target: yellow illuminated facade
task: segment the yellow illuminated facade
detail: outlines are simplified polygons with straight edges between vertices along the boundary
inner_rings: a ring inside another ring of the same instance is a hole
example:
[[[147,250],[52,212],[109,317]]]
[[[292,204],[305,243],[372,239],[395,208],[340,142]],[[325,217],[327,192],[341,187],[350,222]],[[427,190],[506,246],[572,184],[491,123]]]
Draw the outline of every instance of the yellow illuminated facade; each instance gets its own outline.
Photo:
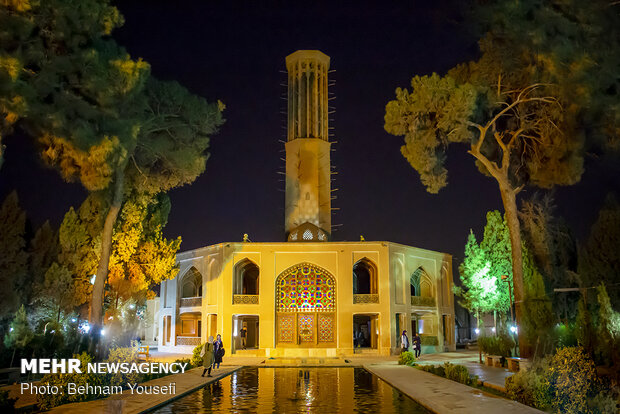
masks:
[[[454,307],[452,291],[452,257],[447,254],[384,241],[331,242],[331,187],[330,144],[328,138],[328,84],[329,57],[318,51],[297,51],[287,57],[288,85],[288,140],[285,146],[286,152],[285,242],[252,243],[248,241],[223,243],[177,254],[180,271],[176,278],[162,283],[155,333],[160,351],[190,352],[211,335],[221,334],[227,348],[236,354],[276,357],[315,356],[334,357],[362,353],[389,355],[399,352],[401,330],[421,332],[423,352],[454,350]]]

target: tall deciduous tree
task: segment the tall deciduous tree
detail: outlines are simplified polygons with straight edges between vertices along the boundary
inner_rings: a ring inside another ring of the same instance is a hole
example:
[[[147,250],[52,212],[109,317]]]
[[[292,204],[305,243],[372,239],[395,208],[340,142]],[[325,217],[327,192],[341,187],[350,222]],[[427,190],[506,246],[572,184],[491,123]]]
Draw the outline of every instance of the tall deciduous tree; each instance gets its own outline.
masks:
[[[116,313],[121,306],[131,301],[143,306],[145,300],[154,296],[153,287],[162,281],[175,277],[178,271],[176,260],[176,254],[181,242],[180,237],[175,240],[168,240],[163,237],[161,230],[166,223],[170,206],[169,199],[164,193],[156,197],[142,195],[130,197],[124,204],[114,230],[112,254],[110,260],[110,274],[108,279],[109,293],[109,308],[112,313]]]

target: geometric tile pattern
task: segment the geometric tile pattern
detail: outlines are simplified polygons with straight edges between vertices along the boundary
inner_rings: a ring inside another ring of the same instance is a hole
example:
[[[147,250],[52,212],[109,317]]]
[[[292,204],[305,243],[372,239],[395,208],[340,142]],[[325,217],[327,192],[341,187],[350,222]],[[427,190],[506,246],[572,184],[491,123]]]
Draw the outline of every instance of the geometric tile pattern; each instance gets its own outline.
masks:
[[[315,265],[303,263],[288,269],[277,277],[276,284],[276,293],[277,303],[276,308],[278,312],[335,312],[335,280],[329,273]]]
[[[318,338],[319,342],[334,342],[334,314],[318,314]]]
[[[283,315],[278,316],[279,322],[279,342],[293,342],[294,338],[294,315]]]

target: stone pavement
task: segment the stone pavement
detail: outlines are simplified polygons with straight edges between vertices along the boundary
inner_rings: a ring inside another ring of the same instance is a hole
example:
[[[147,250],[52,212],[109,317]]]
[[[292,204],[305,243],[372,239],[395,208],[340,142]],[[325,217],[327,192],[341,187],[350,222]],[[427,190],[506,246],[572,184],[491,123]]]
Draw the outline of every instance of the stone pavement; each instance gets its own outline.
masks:
[[[515,373],[503,368],[490,367],[479,363],[479,355],[477,351],[464,351],[421,355],[416,362],[420,365],[442,365],[446,362],[463,365],[467,367],[471,375],[477,375],[481,384],[505,393],[505,379]]]
[[[466,414],[494,413],[513,414],[541,413],[541,411],[513,401],[489,394],[474,388],[420,370],[412,367],[390,364],[370,364],[363,367],[430,410],[439,414],[447,414],[451,413]]]
[[[228,365],[212,372],[212,377],[200,377],[203,371],[202,367],[192,369],[183,374],[171,375],[146,382],[140,385],[151,386],[165,386],[175,382],[175,395],[162,394],[144,395],[132,394],[130,389],[124,390],[121,395],[114,395],[107,398],[88,402],[67,404],[54,408],[48,412],[62,414],[102,413],[119,414],[135,414],[148,412],[175,399],[179,398],[199,389],[207,384],[218,380],[241,368],[241,366]]]

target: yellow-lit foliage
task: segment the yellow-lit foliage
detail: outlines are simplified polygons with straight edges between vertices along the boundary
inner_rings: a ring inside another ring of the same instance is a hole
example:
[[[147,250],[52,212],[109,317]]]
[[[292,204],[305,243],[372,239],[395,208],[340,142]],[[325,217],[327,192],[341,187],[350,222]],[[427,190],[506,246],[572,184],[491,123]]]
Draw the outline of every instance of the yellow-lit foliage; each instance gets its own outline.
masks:
[[[80,181],[90,192],[106,188],[109,184],[114,172],[111,160],[118,145],[118,137],[106,137],[99,142],[86,149],[82,149],[71,143],[67,138],[46,134],[39,139],[45,148],[42,154],[43,159],[51,165],[57,165],[61,174],[66,181],[71,182]]]
[[[176,254],[181,242],[180,238],[173,240],[168,240],[162,236],[161,227],[164,223],[167,212],[161,211],[167,208],[165,199],[142,196],[131,197],[124,205],[113,236],[113,250],[110,260],[108,281],[109,291],[109,310],[113,313],[124,303],[131,300],[138,301],[148,298],[153,297],[152,287],[164,280],[175,277],[178,271],[176,264]]]
[[[592,397],[596,394],[599,384],[594,363],[584,351],[582,347],[567,347],[559,350],[551,359],[546,380],[553,391],[554,397],[552,401],[553,408],[558,412],[567,413],[589,413],[593,412],[588,406],[588,399]]]

